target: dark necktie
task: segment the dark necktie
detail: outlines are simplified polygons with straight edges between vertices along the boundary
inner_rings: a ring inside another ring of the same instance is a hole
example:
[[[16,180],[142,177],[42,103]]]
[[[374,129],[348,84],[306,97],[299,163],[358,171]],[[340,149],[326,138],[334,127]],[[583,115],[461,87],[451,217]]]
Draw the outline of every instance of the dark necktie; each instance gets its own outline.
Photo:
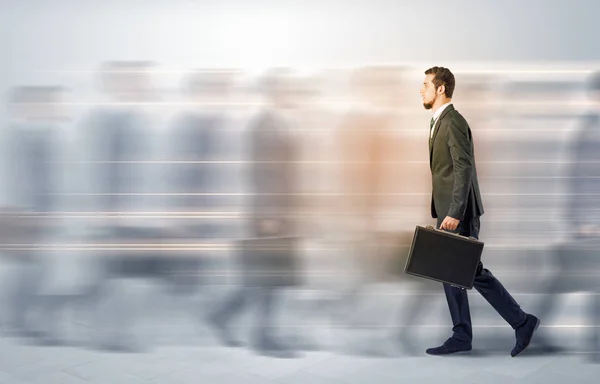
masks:
[[[433,117],[432,118],[430,122],[430,144],[433,138],[433,134],[432,129],[434,125],[435,121]]]

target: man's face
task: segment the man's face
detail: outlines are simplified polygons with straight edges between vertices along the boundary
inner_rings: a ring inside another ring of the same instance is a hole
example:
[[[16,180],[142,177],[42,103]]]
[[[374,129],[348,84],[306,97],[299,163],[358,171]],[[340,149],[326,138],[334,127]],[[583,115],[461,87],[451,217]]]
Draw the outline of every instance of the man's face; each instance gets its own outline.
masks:
[[[420,91],[424,108],[428,110],[432,108],[438,96],[435,85],[433,84],[433,80],[435,76],[434,74],[430,74],[426,76]]]

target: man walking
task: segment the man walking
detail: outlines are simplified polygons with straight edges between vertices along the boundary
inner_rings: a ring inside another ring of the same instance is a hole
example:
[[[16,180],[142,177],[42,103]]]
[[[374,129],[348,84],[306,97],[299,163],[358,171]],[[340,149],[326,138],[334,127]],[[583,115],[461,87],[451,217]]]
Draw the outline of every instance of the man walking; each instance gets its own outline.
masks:
[[[425,71],[426,76],[420,91],[425,109],[432,110],[433,114],[430,124],[429,141],[430,163],[433,190],[431,208],[432,217],[437,219],[437,228],[464,235],[478,238],[480,227],[480,217],[484,212],[480,194],[475,163],[473,142],[470,128],[464,117],[452,106],[452,97],[455,86],[455,78],[449,69],[442,67],[433,67]],[[502,284],[480,263],[477,270],[473,287],[484,297],[515,331],[517,342],[510,355],[515,357],[527,348],[540,322],[539,318],[524,312]],[[463,289],[444,284],[444,288],[453,324],[453,335],[439,347],[427,349],[426,353],[433,355],[445,355],[472,350],[472,327],[467,292]]]

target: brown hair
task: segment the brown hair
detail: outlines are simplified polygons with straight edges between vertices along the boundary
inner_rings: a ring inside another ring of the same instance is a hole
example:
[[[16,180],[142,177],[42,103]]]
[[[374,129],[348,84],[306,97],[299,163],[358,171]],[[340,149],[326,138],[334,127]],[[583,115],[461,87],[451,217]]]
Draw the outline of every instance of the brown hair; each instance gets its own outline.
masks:
[[[437,88],[443,85],[445,86],[445,93],[446,97],[451,98],[453,94],[455,86],[455,78],[451,71],[447,68],[435,66],[426,70],[425,73],[426,75],[433,74],[434,76],[432,81],[437,91]]]

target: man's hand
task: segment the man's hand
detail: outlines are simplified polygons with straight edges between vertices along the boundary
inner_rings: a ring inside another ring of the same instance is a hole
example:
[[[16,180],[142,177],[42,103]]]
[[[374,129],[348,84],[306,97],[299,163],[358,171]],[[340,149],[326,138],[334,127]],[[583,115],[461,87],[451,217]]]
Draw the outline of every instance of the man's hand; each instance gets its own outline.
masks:
[[[456,230],[460,222],[460,221],[456,219],[449,216],[446,216],[442,223],[441,224],[440,229],[443,229],[452,231]]]

